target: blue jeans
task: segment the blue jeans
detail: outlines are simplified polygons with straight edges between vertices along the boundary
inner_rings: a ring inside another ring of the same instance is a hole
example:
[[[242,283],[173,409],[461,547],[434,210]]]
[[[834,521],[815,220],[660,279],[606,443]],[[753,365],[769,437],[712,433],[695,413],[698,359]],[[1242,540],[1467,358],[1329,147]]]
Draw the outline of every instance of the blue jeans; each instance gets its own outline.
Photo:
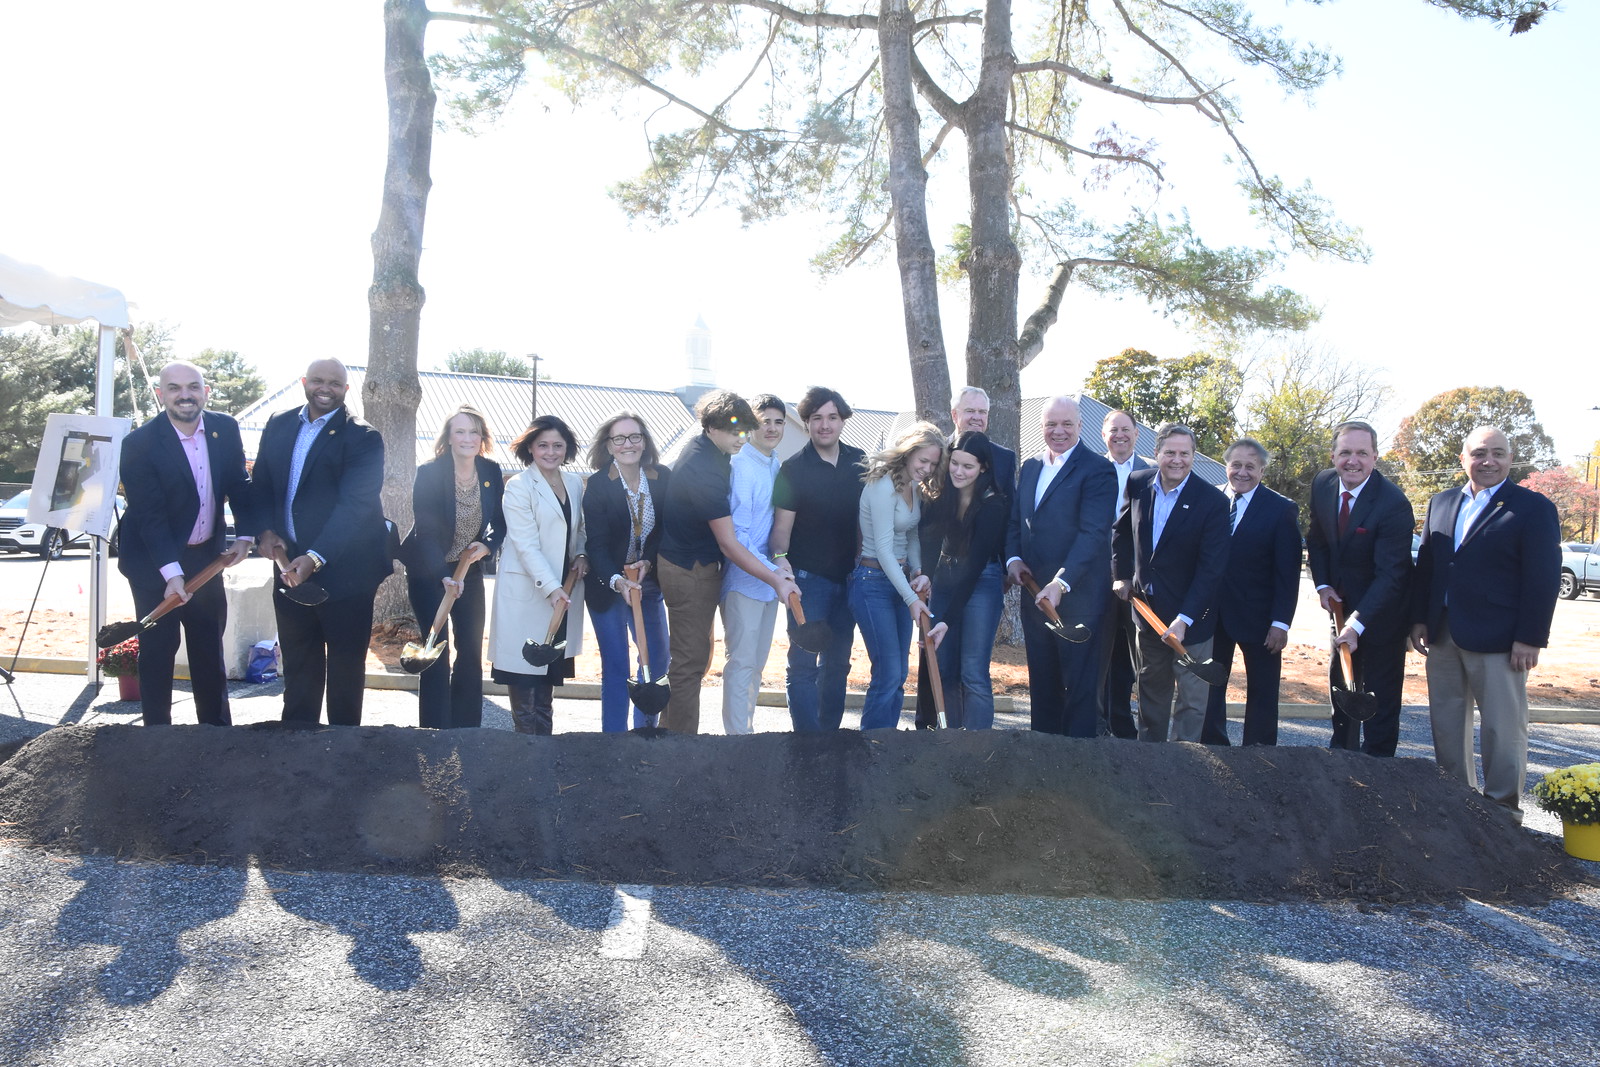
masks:
[[[832,629],[830,645],[820,654],[803,650],[793,640],[793,614],[788,613],[790,638],[786,676],[786,694],[794,732],[814,732],[839,729],[842,720],[855,626],[843,583],[834,581],[816,573],[800,570],[795,576],[807,622],[826,621]]]
[[[663,597],[654,575],[647,575],[643,583],[642,612],[650,659],[650,678],[646,680],[642,666],[636,671],[630,663],[629,634],[637,643],[631,606],[619,595],[609,608],[597,612],[591,602],[589,611],[601,661],[602,675],[601,692],[603,732],[620,732],[628,729],[628,709],[630,702],[627,685],[630,676],[642,682],[665,679],[670,661],[669,638]],[[634,727],[652,725],[636,707],[632,717]]]
[[[903,703],[912,628],[910,611],[900,594],[883,571],[873,567],[857,566],[848,579],[848,600],[871,662],[871,673],[860,724],[862,730],[897,727]]]
[[[991,561],[984,568],[960,616],[945,615],[936,581],[931,604],[935,622],[944,621],[948,628],[937,653],[949,727],[972,730],[992,728],[994,717],[994,696],[991,678],[991,665],[994,643],[1003,605],[1003,567],[996,561]]]

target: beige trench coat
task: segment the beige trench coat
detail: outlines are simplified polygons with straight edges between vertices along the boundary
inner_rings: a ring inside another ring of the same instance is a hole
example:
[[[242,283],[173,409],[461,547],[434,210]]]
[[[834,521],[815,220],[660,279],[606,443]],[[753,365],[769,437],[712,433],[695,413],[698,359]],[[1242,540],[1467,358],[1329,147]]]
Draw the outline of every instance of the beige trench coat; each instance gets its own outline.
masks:
[[[574,559],[585,552],[586,542],[581,503],[582,481],[576,473],[562,472],[572,518],[565,546],[558,537],[563,524],[561,506],[552,488],[537,468],[531,467],[512,477],[505,486],[503,506],[507,532],[496,577],[490,628],[489,653],[492,666],[502,671],[543,676],[547,669],[530,665],[520,653],[528,637],[543,642],[555,608],[548,595],[563,585],[563,550]],[[565,657],[574,657],[582,651],[583,619],[583,581],[579,581],[572,590]]]

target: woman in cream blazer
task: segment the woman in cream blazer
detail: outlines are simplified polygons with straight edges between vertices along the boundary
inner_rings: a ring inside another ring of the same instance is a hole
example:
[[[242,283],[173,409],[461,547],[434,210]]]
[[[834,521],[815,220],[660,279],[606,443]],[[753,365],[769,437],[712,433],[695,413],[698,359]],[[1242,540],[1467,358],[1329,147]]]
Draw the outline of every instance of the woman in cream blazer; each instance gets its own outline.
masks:
[[[581,477],[559,469],[577,455],[577,443],[569,427],[557,416],[543,415],[512,444],[513,452],[528,468],[506,483],[503,505],[507,533],[496,578],[489,644],[493,680],[509,687],[512,718],[517,732],[543,734],[553,733],[553,688],[573,674],[573,659],[582,649],[582,578],[586,569]],[[530,665],[521,655],[525,640],[545,641],[557,604],[569,601],[565,619],[554,640],[566,642],[562,658],[547,668]],[[566,574],[577,571],[570,595],[563,588]]]

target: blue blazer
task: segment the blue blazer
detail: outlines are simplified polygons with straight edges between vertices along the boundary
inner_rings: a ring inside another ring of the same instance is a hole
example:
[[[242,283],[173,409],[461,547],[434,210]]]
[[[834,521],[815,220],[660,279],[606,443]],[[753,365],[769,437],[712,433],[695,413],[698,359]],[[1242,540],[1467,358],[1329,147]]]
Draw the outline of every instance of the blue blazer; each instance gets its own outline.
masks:
[[[1190,474],[1179,495],[1158,546],[1153,544],[1153,512],[1158,469],[1135,471],[1128,479],[1126,505],[1117,521],[1113,546],[1113,573],[1118,580],[1131,580],[1163,622],[1170,624],[1180,614],[1191,619],[1184,641],[1198,643],[1212,638],[1215,629],[1217,593],[1229,555],[1228,502],[1221,491]]]
[[[315,578],[333,600],[355,595],[371,596],[393,569],[381,500],[384,458],[383,442],[379,432],[341,407],[317,434],[306,457],[293,505],[296,538],[290,541],[285,505],[294,448],[300,426],[300,407],[273,414],[264,427],[252,473],[257,530],[271,529],[289,543],[290,558],[313,549],[327,561]]]
[[[1021,558],[1041,585],[1060,576],[1072,592],[1061,600],[1060,613],[1064,619],[1096,626],[1109,593],[1104,577],[1110,565],[1110,528],[1117,484],[1112,464],[1080,442],[1038,503],[1034,504],[1043,463],[1037,456],[1024,461],[1011,507],[1006,539],[1006,559]]]
[[[1236,530],[1232,533],[1228,559],[1217,599],[1219,620],[1236,643],[1261,644],[1273,621],[1291,624],[1296,610],[1300,578],[1302,542],[1298,527],[1298,505],[1261,484],[1256,488]]]
[[[118,568],[131,581],[160,584],[159,568],[180,560],[199,513],[199,496],[189,463],[166,411],[161,412],[124,438],[119,473],[128,507],[120,525]],[[215,509],[211,546],[219,555],[224,549],[226,526],[222,511],[224,497],[230,502],[238,531],[248,533],[254,529],[251,492],[238,425],[232,417],[207,411],[202,416],[211,480],[211,496]]]
[[[1459,488],[1438,493],[1429,501],[1413,587],[1411,621],[1427,624],[1430,640],[1438,634],[1448,600],[1450,638],[1463,650],[1482,653],[1509,652],[1514,641],[1537,647],[1546,647],[1559,590],[1560,552],[1559,514],[1551,501],[1537,492],[1505,481],[1496,491],[1487,509],[1466,532],[1460,545],[1455,544],[1454,531],[1463,496]]]
[[[1341,486],[1337,470],[1329,468],[1313,478],[1310,500],[1310,520],[1306,537],[1308,562],[1314,584],[1331,586],[1345,601],[1347,616],[1361,621],[1365,631],[1388,637],[1403,636],[1408,628],[1412,563],[1410,547],[1415,521],[1413,508],[1403,492],[1375,469],[1355,502],[1344,538],[1336,532]]]

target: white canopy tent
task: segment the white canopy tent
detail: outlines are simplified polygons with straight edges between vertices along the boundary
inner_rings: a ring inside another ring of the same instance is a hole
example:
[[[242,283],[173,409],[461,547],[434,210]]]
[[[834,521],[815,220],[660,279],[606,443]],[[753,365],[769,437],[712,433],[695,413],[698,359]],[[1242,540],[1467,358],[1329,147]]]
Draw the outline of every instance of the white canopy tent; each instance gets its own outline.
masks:
[[[126,298],[118,290],[69,276],[59,275],[0,254],[0,329],[31,323],[46,325],[70,325],[93,320],[99,325],[99,348],[95,379],[95,414],[110,417],[112,413],[116,329],[131,326]],[[97,538],[94,542],[91,570],[89,626],[86,638],[87,677],[91,684],[99,684],[100,674],[94,638],[105,619],[106,603],[107,558],[104,542]]]

